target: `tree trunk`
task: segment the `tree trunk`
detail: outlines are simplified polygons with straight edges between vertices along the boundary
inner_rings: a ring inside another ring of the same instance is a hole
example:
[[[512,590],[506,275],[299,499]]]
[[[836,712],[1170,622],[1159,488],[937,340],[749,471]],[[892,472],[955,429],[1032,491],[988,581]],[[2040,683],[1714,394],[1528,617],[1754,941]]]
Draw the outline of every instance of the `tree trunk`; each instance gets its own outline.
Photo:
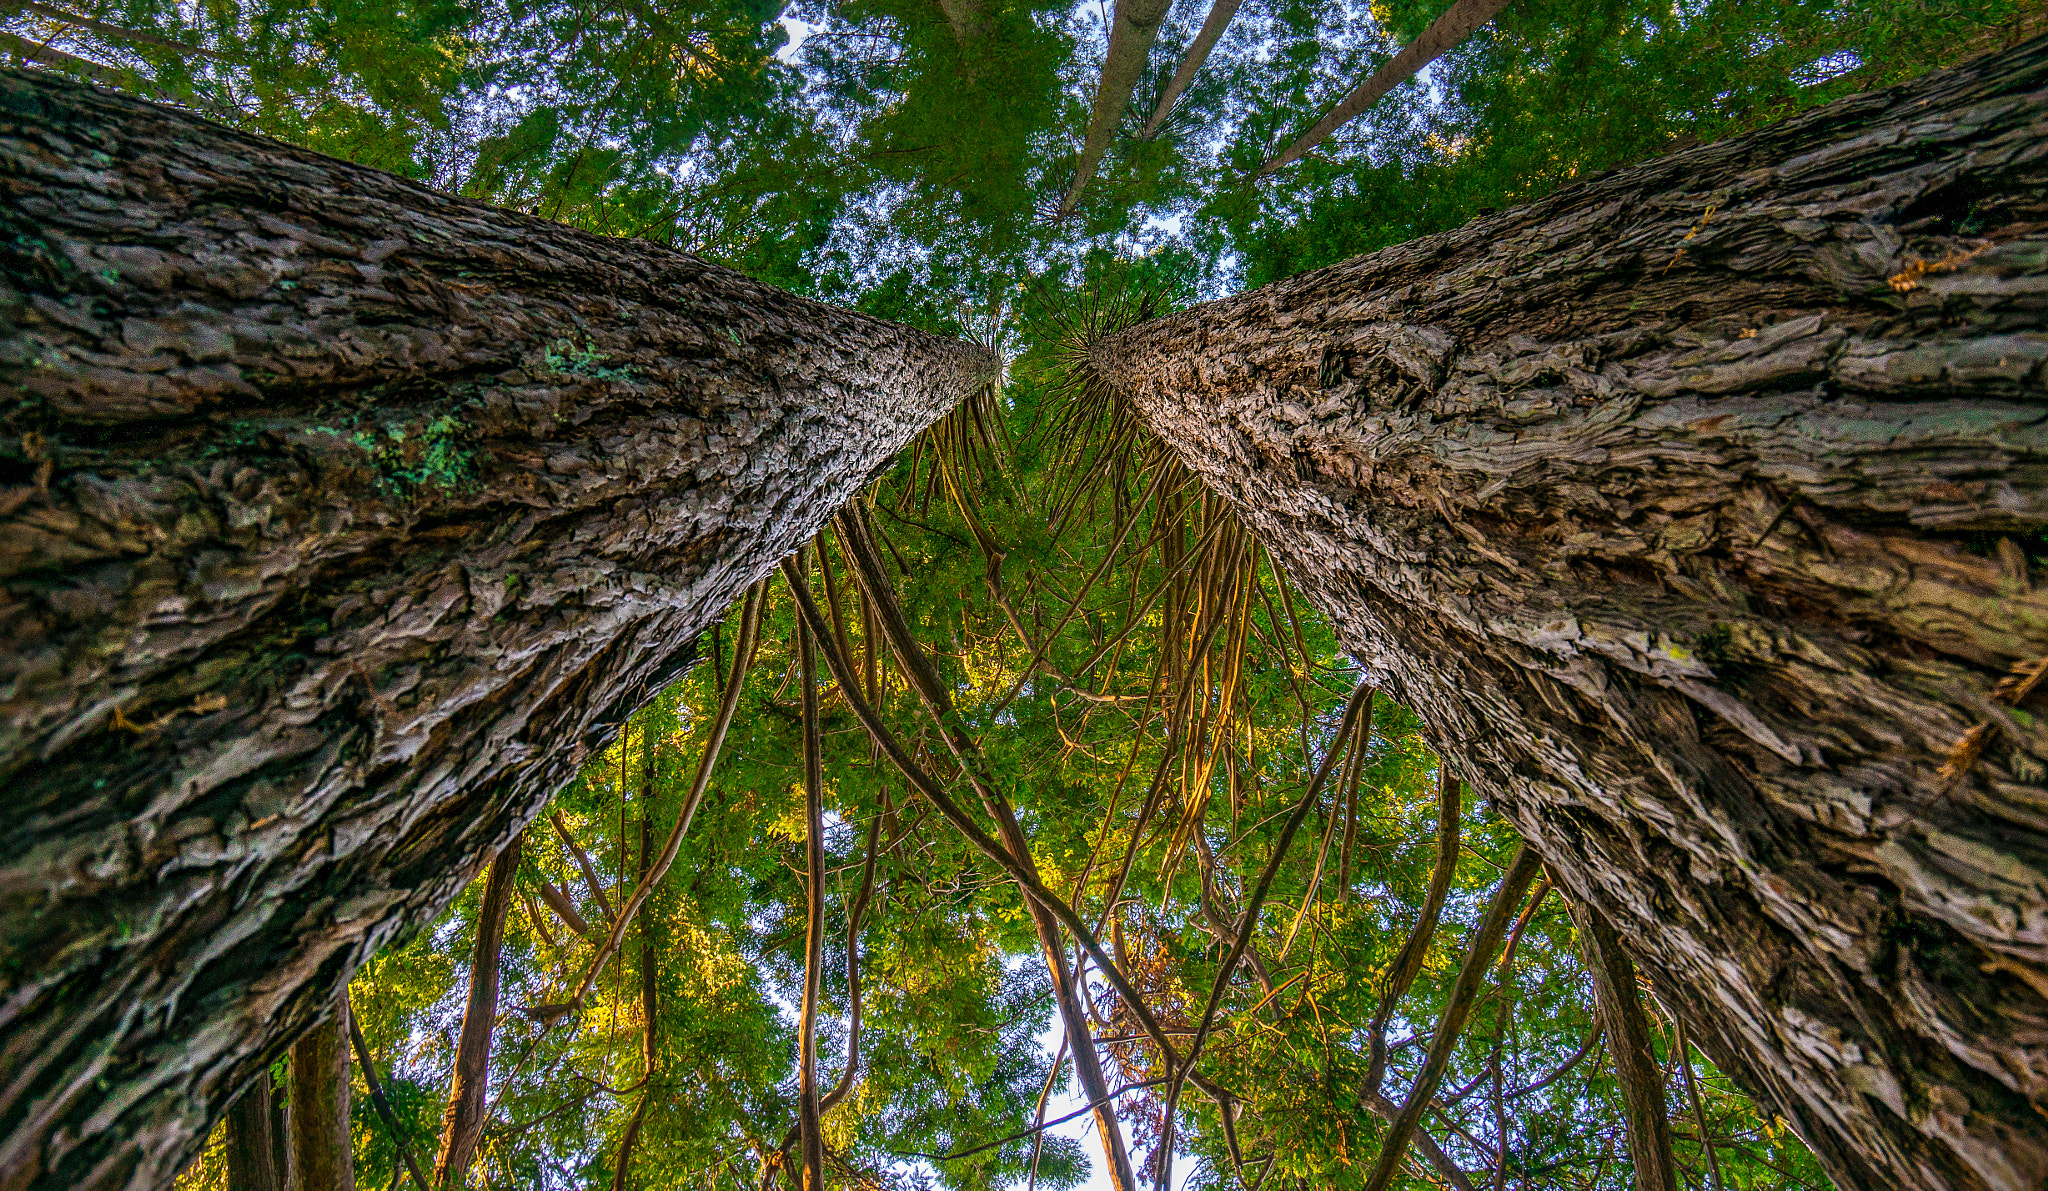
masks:
[[[228,1191],[281,1191],[279,1147],[273,1132],[271,1077],[267,1069],[260,1073],[228,1112],[226,1146],[228,1163],[227,1182]]]
[[[433,1177],[436,1187],[466,1186],[468,1171],[485,1124],[489,1085],[489,1058],[497,1011],[503,933],[520,858],[522,837],[517,837],[492,861],[486,879],[472,956],[464,1015],[458,1040],[449,1096]]]
[[[1793,1123],[1842,1187],[2038,1188],[2048,1176],[2048,728],[1993,684],[2048,653],[2048,596],[2033,574],[2048,510],[2042,361],[2048,358],[2048,40],[1556,193],[1534,205],[1124,331],[1095,345],[1092,359],[1167,444],[1235,505],[1363,663],[1428,722],[1437,742],[1545,857],[1572,897],[1602,913],[1707,1054]],[[1941,777],[1954,745],[1985,722],[1989,743]]]
[[[960,48],[969,48],[987,33],[989,25],[985,0],[937,0]]]
[[[302,1036],[293,1047],[290,1063],[292,1100],[290,1162],[292,1191],[355,1191],[350,1120],[350,1047],[347,1022],[348,1004],[343,999],[326,1020]]]
[[[0,545],[6,651],[0,658],[0,770],[11,792],[0,858],[0,1189],[166,1185],[259,1062],[306,1030],[364,956],[432,919],[638,704],[676,673],[697,633],[995,365],[989,353],[798,297],[649,243],[595,237],[33,72],[0,72]]]
[[[1596,1005],[1607,1036],[1623,1098],[1623,1113],[1636,1191],[1678,1191],[1677,1171],[1670,1135],[1664,1073],[1653,1052],[1634,967],[1611,924],[1597,910],[1574,901],[1568,905],[1594,985]]]
[[[1171,0],[1116,0],[1110,25],[1107,48],[1082,152],[1077,164],[1075,177],[1059,211],[1061,218],[1073,213],[1105,154],[1128,107],[1132,93],[1145,68],[1151,46],[1170,9]]]
[[[1232,20],[1243,0],[1213,0],[1208,13],[1194,40],[1187,49],[1140,135],[1141,139],[1152,139],[1170,115],[1179,97],[1191,83]]]
[[[1358,116],[1389,91],[1409,79],[1492,20],[1507,4],[1509,0],[1459,0],[1435,19],[1414,42],[1410,43],[1329,111],[1315,125],[1284,150],[1261,164],[1256,176],[1265,177],[1306,155],[1336,130]]]
[[[805,849],[806,907],[805,959],[799,1023],[798,1114],[802,1159],[801,1191],[825,1191],[824,1149],[822,1140],[816,1028],[821,992],[825,906],[825,869],[827,858],[823,840],[822,761],[814,643],[800,619],[795,627],[801,674],[802,765],[806,831]],[[800,555],[797,570],[800,582],[803,569]]]

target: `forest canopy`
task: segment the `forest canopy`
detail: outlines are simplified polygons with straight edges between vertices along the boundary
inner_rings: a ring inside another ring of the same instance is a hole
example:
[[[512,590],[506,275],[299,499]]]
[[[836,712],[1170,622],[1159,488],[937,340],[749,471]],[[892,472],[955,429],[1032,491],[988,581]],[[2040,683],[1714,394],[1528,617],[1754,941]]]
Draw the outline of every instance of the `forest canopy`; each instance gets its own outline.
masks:
[[[538,821],[429,928],[390,944],[351,979],[354,1182],[393,1189],[421,1177],[474,1187],[801,1187],[807,1102],[830,1186],[951,1189],[1109,1185],[1064,1003],[1086,1023],[1137,1183],[1220,1188],[1368,1186],[1399,1109],[1432,1063],[1412,1143],[1374,1187],[1634,1187],[1625,1082],[1654,1074],[1680,1188],[1819,1188],[1828,1176],[1786,1123],[1690,1045],[1677,1015],[1642,986],[1648,1060],[1629,1075],[1595,997],[1600,948],[1483,790],[1440,765],[1415,714],[1380,691],[1232,509],[1075,364],[1077,345],[1124,325],[1452,228],[1578,182],[2012,45],[2039,25],[2039,5],[2012,0],[1513,1],[1288,166],[1261,170],[1441,17],[1436,3],[1178,3],[1132,52],[1128,4],[1062,6],[1007,0],[712,0],[689,4],[573,0],[16,3],[0,5],[0,47],[17,63],[74,75],[498,207],[683,250],[783,288],[1000,352],[1004,375],[917,439],[829,529],[695,641],[688,669],[620,722]],[[932,781],[1014,838],[1129,983],[1121,988],[1068,922],[1048,932],[1020,884],[886,754],[877,723]],[[224,1123],[179,1186],[229,1187],[232,1143]],[[461,1112],[458,1052],[481,1045],[489,1075]],[[608,360],[565,339],[550,363],[598,376]],[[1119,49],[1137,65],[1128,95],[1102,110]],[[497,990],[479,1041],[473,996],[487,967]],[[1162,1040],[1201,1052],[1193,1073],[1162,1060]],[[399,494],[465,482],[427,467]]]

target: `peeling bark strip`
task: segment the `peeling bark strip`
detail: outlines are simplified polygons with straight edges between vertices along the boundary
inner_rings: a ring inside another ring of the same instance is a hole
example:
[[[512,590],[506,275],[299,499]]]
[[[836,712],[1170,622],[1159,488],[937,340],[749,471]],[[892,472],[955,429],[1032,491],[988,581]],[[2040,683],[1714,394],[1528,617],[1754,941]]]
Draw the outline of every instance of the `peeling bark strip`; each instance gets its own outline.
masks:
[[[1990,697],[2001,676],[2048,651],[2048,587],[2027,573],[2048,525],[2048,40],[1557,193],[1537,204],[1128,330],[1095,347],[1095,366],[1134,398],[1153,430],[1236,506],[1372,672],[1411,704],[1580,900],[1603,914],[1709,1054],[1793,1122],[1843,1187],[2039,1188],[2048,1171],[2048,953],[2048,702],[2035,697],[2019,716]],[[1951,796],[1936,775],[1959,736],[1986,719],[2001,727]]]
[[[0,560],[7,648],[0,661],[0,774],[9,788],[0,834],[0,1189],[163,1186],[240,1086],[307,1027],[365,955],[436,914],[636,705],[687,661],[689,640],[856,492],[868,475],[995,367],[987,353],[775,290],[685,255],[463,202],[400,179],[43,76],[5,71],[0,80]]]

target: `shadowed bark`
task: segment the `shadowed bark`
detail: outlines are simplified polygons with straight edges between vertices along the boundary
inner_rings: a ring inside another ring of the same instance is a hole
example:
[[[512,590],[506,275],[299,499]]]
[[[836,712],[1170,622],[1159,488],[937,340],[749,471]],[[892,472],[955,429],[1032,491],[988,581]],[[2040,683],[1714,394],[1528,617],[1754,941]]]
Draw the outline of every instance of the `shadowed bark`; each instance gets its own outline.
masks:
[[[258,1074],[247,1090],[235,1102],[227,1114],[227,1191],[282,1191],[279,1142],[274,1133],[270,1073],[266,1070]]]
[[[436,915],[638,704],[690,659],[689,641],[995,365],[989,353],[798,297],[647,242],[598,238],[30,71],[0,74],[0,621],[0,772],[11,793],[0,852],[0,1188],[147,1187],[167,1183],[261,1061],[308,1028],[362,958]]]
[[[350,1047],[347,1022],[348,1006],[345,999],[334,1007],[329,1017],[300,1038],[292,1049],[290,1064],[291,1106],[290,1191],[355,1191],[350,1121]]]
[[[2048,315],[2048,42],[2007,53],[1562,190],[1536,204],[1124,331],[1094,345],[1093,363],[1190,467],[1230,500],[1366,667],[1431,726],[1437,745],[1497,802],[1575,900],[1599,910],[1702,1050],[1792,1123],[1841,1186],[2034,1190],[2048,1177],[2048,740],[2042,697],[1994,685],[2048,654],[2048,596],[2036,572],[2048,517]],[[1957,743],[1981,723],[1996,725],[1949,789],[1940,775]]]

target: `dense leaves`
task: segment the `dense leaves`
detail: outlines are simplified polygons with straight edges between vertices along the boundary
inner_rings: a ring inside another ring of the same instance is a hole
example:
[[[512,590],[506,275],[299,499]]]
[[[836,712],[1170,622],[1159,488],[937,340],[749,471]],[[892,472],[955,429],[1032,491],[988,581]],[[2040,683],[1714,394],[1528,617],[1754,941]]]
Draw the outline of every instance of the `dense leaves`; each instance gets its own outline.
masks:
[[[585,0],[427,0],[417,3],[120,0],[91,6],[0,5],[8,53],[195,109],[229,123],[595,231],[674,242],[782,285],[1006,348],[1010,380],[927,437],[866,498],[895,589],[1021,823],[1042,878],[1100,933],[1170,1039],[1194,1035],[1284,819],[1338,741],[1338,710],[1360,675],[1262,551],[1104,395],[1063,389],[1060,343],[1094,325],[1297,272],[1445,228],[1591,174],[1727,134],[2018,39],[2039,17],[2019,0],[1522,1],[1295,166],[1257,183],[1251,173],[1437,15],[1432,1],[1246,4],[1155,138],[1136,137],[1207,10],[1184,3],[1169,16],[1116,142],[1073,216],[1060,219],[1105,42],[1103,10],[1014,0],[596,3]],[[795,612],[777,586],[731,733],[679,856],[580,1005],[571,1001],[601,938],[679,813],[733,658],[739,615],[698,642],[701,664],[633,717],[526,835],[505,942],[487,1124],[473,1179],[494,1186],[740,1187],[791,1179],[806,905]],[[840,1080],[856,981],[862,997],[857,1070],[823,1127],[830,1169],[845,1186],[1073,1187],[1102,1162],[1070,1129],[986,1146],[1074,1108],[1047,972],[1017,887],[916,795],[829,688],[822,721],[828,867],[821,1080]],[[1193,1084],[1175,1100],[1176,1169],[1200,1186],[1359,1186],[1388,1126],[1369,1095],[1376,1039],[1388,1057],[1379,1095],[1402,1102],[1516,839],[1470,790],[1447,904],[1404,996],[1387,995],[1433,876],[1441,774],[1411,714],[1381,698],[1362,754],[1311,803],[1222,996]],[[1617,1089],[1563,895],[1539,881],[1483,987],[1422,1130],[1472,1186],[1630,1186]],[[356,1096],[358,1183],[397,1187],[402,1146],[429,1163],[440,1131],[482,879],[435,929],[389,948],[356,975],[351,997],[402,1137]],[[1799,1188],[1823,1181],[1798,1141],[1686,1047],[1653,1002],[1652,1037],[1686,1185]],[[924,765],[971,803],[959,766],[871,625],[875,603],[828,535],[812,580],[868,696]],[[1067,939],[1113,1084],[1136,1161],[1157,1173],[1170,1070],[1133,1009]],[[185,1182],[223,1185],[218,1136]],[[1446,1178],[1417,1147],[1402,1178],[1419,1187]],[[869,903],[854,925],[869,839],[876,849]]]

